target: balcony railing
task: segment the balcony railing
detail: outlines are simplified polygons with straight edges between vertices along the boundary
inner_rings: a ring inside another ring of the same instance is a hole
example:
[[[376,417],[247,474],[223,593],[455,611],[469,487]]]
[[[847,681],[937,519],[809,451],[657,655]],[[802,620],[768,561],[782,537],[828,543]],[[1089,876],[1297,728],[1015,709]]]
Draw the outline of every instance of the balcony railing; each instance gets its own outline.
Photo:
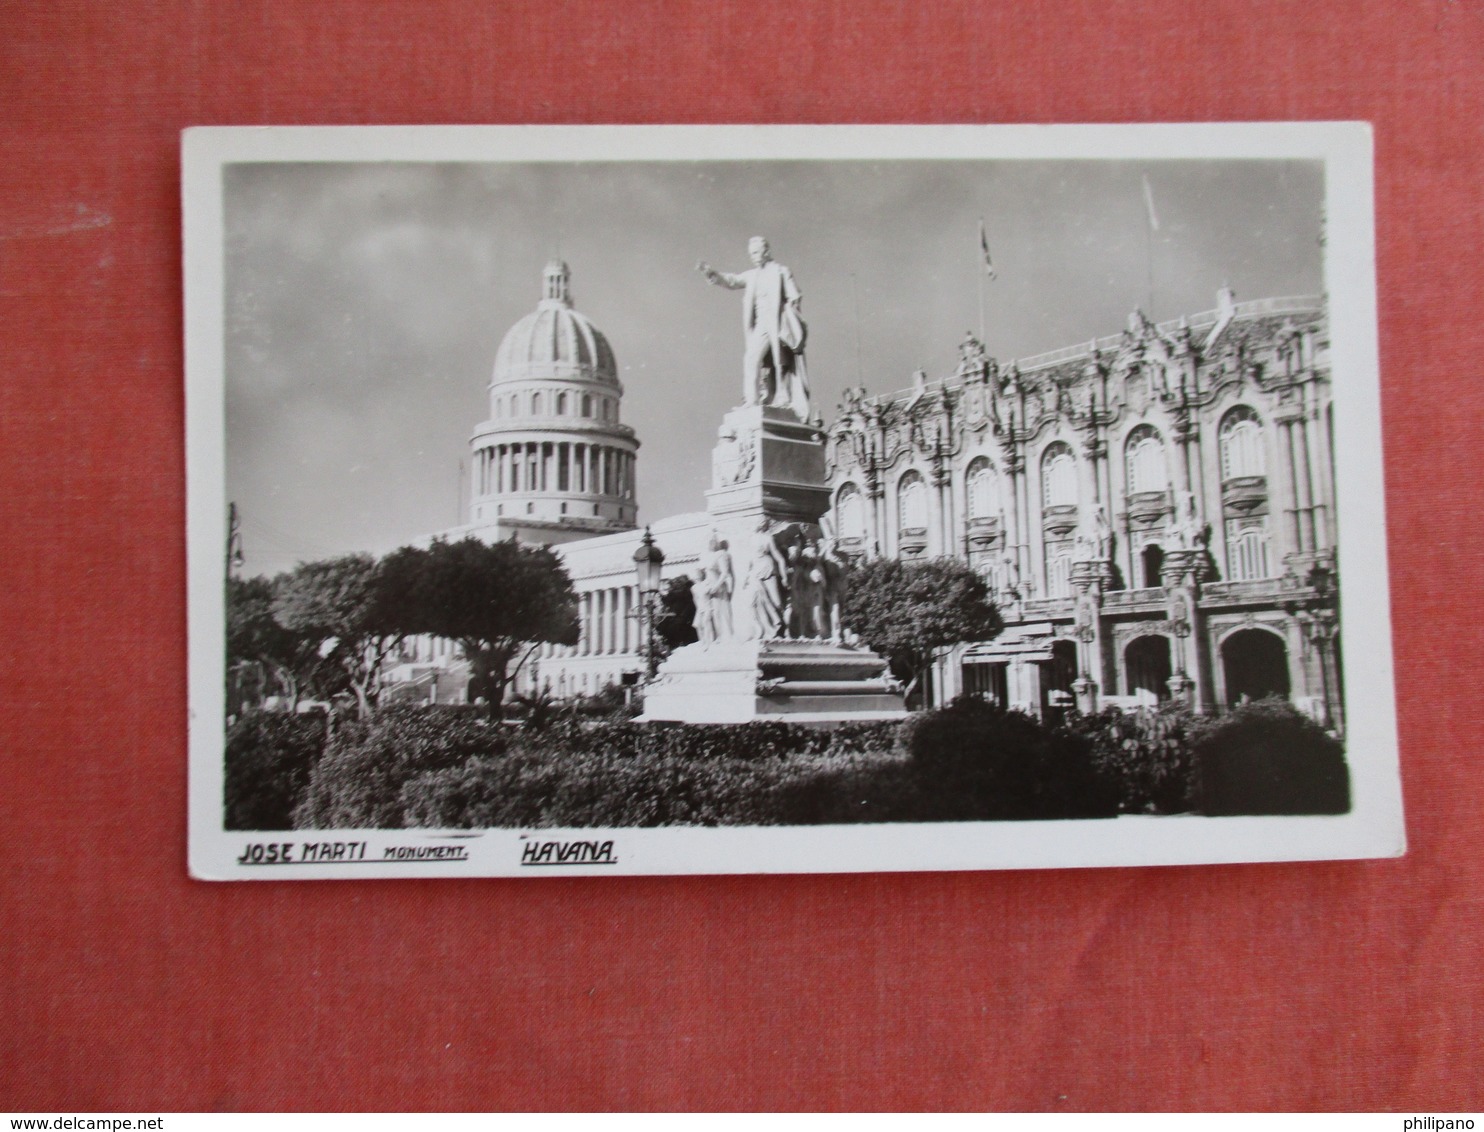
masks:
[[[1162,587],[1153,587],[1109,592],[1103,595],[1103,607],[1110,609],[1128,609],[1136,607],[1155,607],[1162,608],[1166,602],[1166,593]]]
[[[1276,598],[1282,594],[1286,593],[1279,578],[1238,581],[1212,582],[1203,584],[1201,588],[1202,603],[1240,600]]]
[[[1049,598],[1029,600],[1023,604],[1024,620],[1035,620],[1043,618],[1070,617],[1075,610],[1075,600],[1069,596],[1064,598]]]

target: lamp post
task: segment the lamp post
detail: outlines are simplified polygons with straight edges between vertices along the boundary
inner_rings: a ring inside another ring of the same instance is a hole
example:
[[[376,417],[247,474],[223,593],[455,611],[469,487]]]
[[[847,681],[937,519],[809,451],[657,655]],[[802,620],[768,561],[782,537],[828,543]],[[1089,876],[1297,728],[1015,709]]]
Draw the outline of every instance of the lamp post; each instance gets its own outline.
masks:
[[[633,556],[635,564],[639,597],[639,611],[643,638],[647,681],[654,678],[657,666],[654,629],[656,606],[659,600],[662,567],[665,559],[663,552],[654,542],[650,529],[646,526],[641,543]]]
[[[229,504],[228,521],[228,531],[226,545],[226,572],[229,579],[245,563],[239,513],[236,505],[233,501]]]

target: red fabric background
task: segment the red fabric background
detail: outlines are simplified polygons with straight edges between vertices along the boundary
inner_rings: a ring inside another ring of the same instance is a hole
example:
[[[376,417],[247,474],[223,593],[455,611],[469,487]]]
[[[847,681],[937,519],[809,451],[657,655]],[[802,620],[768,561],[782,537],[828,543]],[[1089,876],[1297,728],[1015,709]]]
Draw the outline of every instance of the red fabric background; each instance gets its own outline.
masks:
[[[0,846],[0,1109],[761,1107],[1479,1109],[1484,1078],[1478,668],[1481,394],[1481,96],[1484,18],[1478,3],[764,3],[35,4],[0,2],[0,427]],[[1401,732],[1412,854],[1396,862],[971,875],[206,885],[185,876],[185,662],[178,130],[192,124],[622,122],[1024,122],[1365,118],[1376,123],[1382,363]]]

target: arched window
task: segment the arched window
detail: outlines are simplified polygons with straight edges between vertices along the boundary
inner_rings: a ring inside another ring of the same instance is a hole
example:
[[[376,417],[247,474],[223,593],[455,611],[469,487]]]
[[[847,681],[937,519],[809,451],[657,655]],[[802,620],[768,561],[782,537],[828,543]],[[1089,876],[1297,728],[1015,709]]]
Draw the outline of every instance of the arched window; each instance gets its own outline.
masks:
[[[568,398],[566,392],[560,392],[556,394],[555,403],[555,414],[559,416],[566,415],[567,411]]]
[[[530,398],[530,411],[532,416],[540,416],[542,412],[542,398],[540,393],[533,393]]]
[[[926,483],[917,471],[908,471],[899,482],[898,491],[899,527],[902,531],[924,532],[928,525],[928,500]]]
[[[592,396],[584,394],[582,398],[581,407],[581,415],[585,418],[590,418],[592,415]]]
[[[1267,528],[1265,517],[1258,517],[1227,520],[1228,578],[1233,581],[1259,580],[1270,577]]]
[[[1075,458],[1070,447],[1064,443],[1058,442],[1048,447],[1043,457],[1042,467],[1043,485],[1043,506],[1047,508],[1061,506],[1075,506],[1078,501],[1076,467]]]
[[[1223,479],[1266,475],[1261,422],[1254,410],[1246,406],[1237,406],[1227,413],[1220,427],[1219,439]]]
[[[836,500],[836,516],[840,540],[858,540],[865,538],[865,512],[864,501],[860,491],[853,483],[848,483],[841,488]]]
[[[985,519],[995,517],[998,513],[997,482],[994,470],[988,459],[981,457],[974,460],[969,466],[967,476],[967,514],[970,519]]]
[[[1050,554],[1047,563],[1047,597],[1052,598],[1062,598],[1071,597],[1073,593],[1071,579],[1072,556],[1064,550]]]
[[[1168,482],[1164,446],[1158,432],[1152,426],[1142,425],[1130,432],[1126,449],[1126,464],[1129,493],[1155,492],[1167,490]]]

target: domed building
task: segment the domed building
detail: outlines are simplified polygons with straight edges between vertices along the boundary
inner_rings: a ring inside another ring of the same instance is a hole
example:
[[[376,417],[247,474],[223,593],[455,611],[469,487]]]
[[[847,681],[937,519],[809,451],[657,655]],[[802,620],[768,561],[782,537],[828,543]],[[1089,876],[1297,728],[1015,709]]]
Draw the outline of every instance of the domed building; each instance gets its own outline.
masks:
[[[1068,708],[1137,707],[1180,698],[1205,713],[1274,695],[1289,699],[1331,728],[1343,729],[1328,308],[1324,295],[1239,302],[1224,288],[1212,310],[1156,325],[1136,311],[1123,332],[1000,365],[971,334],[962,342],[957,370],[931,378],[919,370],[909,388],[876,396],[850,389],[827,435],[825,468],[836,547],[846,557],[960,558],[977,568],[989,584],[1006,626],[996,638],[943,651],[926,684],[930,703],[969,693],[1044,717]],[[578,697],[640,682],[647,658],[633,559],[641,541],[633,483],[638,439],[618,418],[622,392],[608,340],[571,306],[567,266],[551,263],[538,308],[513,326],[499,347],[490,388],[491,416],[473,434],[477,476],[468,526],[444,534],[554,544],[578,598],[581,634],[576,646],[540,645],[520,672],[515,690]],[[661,517],[648,525],[668,578],[697,573],[716,524],[709,511]],[[460,699],[466,693],[447,672],[458,664],[450,643],[419,640],[407,665],[388,677],[424,700]],[[713,491],[729,482],[714,465]]]
[[[498,348],[489,387],[490,417],[476,428],[471,441],[473,468],[470,522],[475,528],[499,527],[501,536],[552,545],[598,534],[633,529],[636,520],[635,459],[639,444],[632,429],[619,422],[622,389],[609,340],[570,302],[570,271],[565,263],[553,260],[544,270],[542,297],[535,310],[512,325]]]
[[[637,529],[636,456],[640,445],[633,429],[619,421],[623,389],[608,339],[571,304],[569,266],[556,260],[544,268],[542,296],[535,309],[509,328],[498,348],[489,385],[490,415],[472,435],[473,473],[468,524],[441,534],[450,540],[470,536],[491,542],[511,538],[555,547],[578,596],[582,640],[575,646],[540,645],[522,670],[514,691],[525,693],[540,687],[560,696],[592,695],[608,685],[636,683],[645,662],[634,563],[642,532]],[[402,660],[386,677],[411,699],[444,702],[465,697],[468,672],[452,643],[419,636],[403,643]],[[703,514],[670,516],[653,524],[653,536],[664,544],[667,578],[695,569],[710,531],[710,518]]]

